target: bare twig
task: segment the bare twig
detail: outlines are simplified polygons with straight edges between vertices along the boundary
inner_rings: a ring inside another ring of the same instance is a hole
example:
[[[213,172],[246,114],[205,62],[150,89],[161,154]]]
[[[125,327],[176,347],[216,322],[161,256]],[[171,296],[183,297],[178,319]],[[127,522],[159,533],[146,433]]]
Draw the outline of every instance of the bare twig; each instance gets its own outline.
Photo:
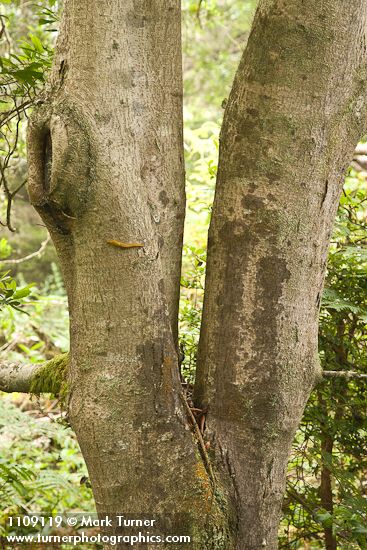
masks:
[[[367,379],[367,374],[357,373],[359,372],[353,371],[323,371],[323,377],[328,378],[336,378],[357,379]]]
[[[21,114],[16,103],[16,101],[14,98],[14,103],[18,118],[16,124],[14,137],[12,145],[6,135],[7,134],[2,134],[8,146],[8,150],[4,158],[0,163],[0,186],[2,185],[7,200],[6,217],[6,223],[0,222],[0,225],[7,226],[10,231],[14,232],[15,228],[12,226],[11,219],[11,209],[13,200],[17,192],[23,187],[24,183],[20,186],[13,192],[11,192],[8,184],[6,176],[6,172],[9,166],[9,163],[18,145],[19,135],[19,127],[21,120]]]
[[[25,101],[18,106],[15,107],[15,108],[5,112],[0,119],[0,126],[2,126],[9,123],[14,117],[19,115],[20,111],[24,111],[23,114],[25,114],[25,110],[33,104],[33,101],[34,100],[30,99]]]
[[[199,426],[189,405],[184,394],[180,393],[185,409],[190,419],[197,438],[201,453],[203,459],[208,473],[213,485],[213,495],[215,491],[216,481],[215,476],[212,468],[210,460],[208,456],[205,444]]]
[[[0,40],[4,38],[7,45],[7,49],[8,53],[9,54],[11,50],[11,42],[9,34],[6,28],[6,24],[5,19],[7,18],[4,14],[0,14]]]
[[[41,256],[50,240],[50,235],[47,235],[46,239],[42,242],[40,248],[36,251],[22,258],[16,259],[9,259],[0,260],[1,263],[10,264],[19,264],[34,258],[37,257]]]
[[[202,28],[202,25],[200,17],[201,11],[203,0],[199,0],[196,12],[196,15],[200,28]]]

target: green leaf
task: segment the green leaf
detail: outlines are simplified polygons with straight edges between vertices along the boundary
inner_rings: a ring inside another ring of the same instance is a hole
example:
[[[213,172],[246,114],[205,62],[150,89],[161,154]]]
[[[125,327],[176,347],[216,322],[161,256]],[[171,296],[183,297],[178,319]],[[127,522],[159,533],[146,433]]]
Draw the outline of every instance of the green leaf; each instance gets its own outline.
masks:
[[[35,48],[39,53],[43,53],[44,49],[44,48],[41,41],[37,36],[30,34],[29,37],[31,40]]]
[[[14,299],[18,300],[25,297],[29,296],[29,295],[31,292],[31,290],[29,286],[16,291],[13,296]]]

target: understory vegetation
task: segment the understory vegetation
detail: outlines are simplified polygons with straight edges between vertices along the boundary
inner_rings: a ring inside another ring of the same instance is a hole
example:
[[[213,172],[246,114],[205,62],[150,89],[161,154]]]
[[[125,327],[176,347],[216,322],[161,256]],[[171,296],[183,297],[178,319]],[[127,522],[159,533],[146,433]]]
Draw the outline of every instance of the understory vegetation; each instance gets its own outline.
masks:
[[[0,360],[39,364],[69,350],[67,300],[55,253],[40,219],[27,202],[25,136],[27,116],[45,80],[50,65],[61,5],[55,0],[32,2],[0,0],[1,127],[0,142],[0,220],[3,226],[0,247]],[[189,385],[194,381],[206,264],[206,234],[210,218],[216,176],[219,132],[225,102],[239,57],[247,38],[256,2],[252,0],[183,0],[183,30],[185,97],[185,142],[187,185],[187,208],[180,308],[180,348],[182,356],[181,374]],[[367,378],[341,376],[326,378],[312,393],[293,446],[279,536],[280,548],[298,549],[325,548],[325,541],[334,541],[342,549],[367,549]],[[48,516],[63,511],[95,511],[85,464],[58,398],[0,393],[0,536],[13,533],[7,522],[8,516],[32,512]],[[347,173],[330,247],[326,282],[321,304],[319,338],[320,360],[324,371],[350,371],[367,376],[367,146],[362,137],[356,155]],[[33,530],[24,526],[20,534]]]

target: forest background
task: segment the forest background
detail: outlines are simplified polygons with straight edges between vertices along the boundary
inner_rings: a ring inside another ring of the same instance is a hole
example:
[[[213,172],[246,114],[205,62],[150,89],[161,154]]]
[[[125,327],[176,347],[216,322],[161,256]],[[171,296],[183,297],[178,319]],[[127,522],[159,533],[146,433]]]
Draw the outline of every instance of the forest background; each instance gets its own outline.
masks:
[[[2,225],[0,241],[0,359],[37,364],[69,349],[67,302],[55,252],[40,219],[29,204],[25,185],[27,174],[25,139],[27,118],[50,69],[61,5],[54,0],[41,2],[0,0],[1,123],[0,146],[0,217]],[[206,240],[216,175],[219,133],[224,106],[240,56],[247,39],[256,5],[255,0],[183,0],[184,102],[187,204],[180,312],[180,343],[183,360],[181,373],[189,384],[194,379],[205,273]],[[294,444],[288,472],[287,490],[279,536],[280,548],[367,549],[367,425],[366,378],[329,378],[312,394]],[[14,533],[6,521],[9,516],[32,512],[50,515],[66,511],[94,511],[94,505],[86,469],[76,441],[57,399],[19,394],[7,395],[0,393],[0,536],[27,533],[27,527]],[[319,341],[321,362],[325,370],[355,371],[367,376],[367,144],[362,138],[347,174],[330,248],[327,278],[321,307]]]

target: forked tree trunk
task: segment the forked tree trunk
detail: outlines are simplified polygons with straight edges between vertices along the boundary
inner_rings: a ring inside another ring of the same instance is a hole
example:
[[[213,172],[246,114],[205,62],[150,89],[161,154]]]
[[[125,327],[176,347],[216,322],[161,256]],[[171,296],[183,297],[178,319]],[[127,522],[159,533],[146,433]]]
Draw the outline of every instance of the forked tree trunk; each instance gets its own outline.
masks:
[[[147,514],[169,519],[169,532],[193,535],[193,548],[274,549],[288,453],[292,438],[318,369],[316,339],[318,313],[330,231],[346,167],[363,128],[365,68],[364,28],[367,8],[362,0],[261,1],[248,45],[237,74],[226,112],[222,133],[218,183],[210,235],[207,287],[195,399],[209,409],[207,427],[212,441],[215,482],[204,452],[191,433],[182,399],[177,366],[177,316],[184,207],[180,30],[180,4],[178,0],[114,0],[110,2],[66,0],[55,62],[44,102],[33,114],[29,132],[29,188],[31,200],[47,224],[59,254],[68,292],[71,326],[70,417],[88,467],[99,513]]]

